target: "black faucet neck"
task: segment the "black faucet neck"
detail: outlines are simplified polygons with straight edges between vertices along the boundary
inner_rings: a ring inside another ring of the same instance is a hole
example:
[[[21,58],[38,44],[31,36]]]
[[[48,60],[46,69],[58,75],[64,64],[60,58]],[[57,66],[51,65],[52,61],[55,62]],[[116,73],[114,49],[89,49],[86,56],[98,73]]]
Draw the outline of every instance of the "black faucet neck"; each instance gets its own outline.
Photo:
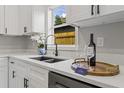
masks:
[[[56,42],[55,45],[56,47],[55,52],[55,56],[58,56],[58,48]]]

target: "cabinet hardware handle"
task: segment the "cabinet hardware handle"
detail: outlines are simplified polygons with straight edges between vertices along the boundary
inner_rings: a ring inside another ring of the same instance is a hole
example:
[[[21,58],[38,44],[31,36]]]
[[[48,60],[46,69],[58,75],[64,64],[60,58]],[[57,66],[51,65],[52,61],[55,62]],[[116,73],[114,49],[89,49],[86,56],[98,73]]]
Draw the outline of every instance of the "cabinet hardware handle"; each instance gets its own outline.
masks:
[[[28,87],[28,82],[29,80],[25,78],[24,79],[24,88],[28,88],[29,86]]]
[[[29,80],[27,78],[26,81],[26,88],[30,87],[29,86],[28,84]]]
[[[12,78],[15,78],[15,71],[13,71],[12,74]]]
[[[94,5],[91,5],[91,15],[94,15]]]
[[[7,26],[5,29],[5,33],[7,34]]]
[[[9,62],[12,64],[14,64],[14,62]]]
[[[98,4],[97,7],[97,14],[100,14],[100,8]]]
[[[25,25],[24,29],[24,33],[28,32],[27,31],[27,27]]]

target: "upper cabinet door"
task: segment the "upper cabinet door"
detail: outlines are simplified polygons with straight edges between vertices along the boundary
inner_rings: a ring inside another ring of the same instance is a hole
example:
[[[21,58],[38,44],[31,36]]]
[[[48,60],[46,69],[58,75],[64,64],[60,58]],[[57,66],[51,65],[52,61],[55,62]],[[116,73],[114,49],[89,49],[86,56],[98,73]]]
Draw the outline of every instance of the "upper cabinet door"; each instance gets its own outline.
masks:
[[[32,11],[32,32],[36,33],[34,32],[39,33],[45,33],[45,29],[46,17],[46,7],[44,6],[33,6]]]
[[[32,6],[28,5],[23,5],[19,6],[19,27],[20,33],[24,34],[25,33],[31,32],[32,28],[31,30],[32,16]]]
[[[100,5],[100,15],[106,15],[119,12],[124,11],[124,5]]]
[[[0,34],[5,34],[4,25],[4,6],[0,5]]]
[[[7,5],[6,7],[5,5],[5,33],[9,35],[19,35],[18,28],[18,6],[11,6]]]
[[[87,19],[91,18],[95,15],[95,11],[94,13],[95,6],[87,5],[71,5],[73,6],[69,5],[71,6],[67,6],[67,22],[70,23],[78,21]]]

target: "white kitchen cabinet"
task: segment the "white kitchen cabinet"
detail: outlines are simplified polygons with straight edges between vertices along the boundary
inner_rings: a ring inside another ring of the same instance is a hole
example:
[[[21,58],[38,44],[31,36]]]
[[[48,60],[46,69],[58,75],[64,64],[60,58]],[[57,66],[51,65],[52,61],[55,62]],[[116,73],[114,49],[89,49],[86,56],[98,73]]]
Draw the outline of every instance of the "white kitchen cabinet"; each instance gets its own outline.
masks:
[[[19,29],[22,34],[24,34],[32,31],[32,27],[31,29],[32,23],[32,6],[30,5],[22,5],[17,7],[19,7]]]
[[[17,60],[11,59],[9,61],[9,87],[12,88],[23,88],[27,86],[25,86],[26,84],[24,82],[26,78],[27,80],[28,75],[27,77],[28,73],[28,67],[29,69],[28,64],[22,62]]]
[[[21,5],[20,6],[14,5],[15,6],[6,5],[5,8],[5,12],[4,10],[5,14],[5,34],[10,35],[22,35],[28,32],[31,32],[32,15],[32,6],[29,6],[25,5],[27,6]]]
[[[18,26],[19,20],[18,22],[19,17],[18,14],[19,10],[18,12],[19,8],[18,10],[19,7],[17,5],[13,6],[7,5],[5,7],[5,33],[8,35],[19,35],[20,34],[19,31],[18,27],[19,25]]]
[[[24,82],[27,77],[26,76],[25,72],[19,69],[15,66],[10,66],[9,73],[9,88],[23,88],[27,86],[25,86],[26,84]]]
[[[42,68],[28,64],[25,63],[25,62],[18,60],[10,58],[9,63],[9,87],[22,88],[47,88],[48,86],[48,70],[46,70]]]
[[[92,6],[88,5],[84,5],[80,6],[67,6],[67,23],[76,25],[82,27],[87,27],[96,25],[105,24],[117,22],[124,21],[124,5],[90,5]]]
[[[17,77],[17,71],[15,66],[13,65],[15,64],[9,63],[9,88],[17,88],[18,87],[18,83],[16,82],[18,82]]]
[[[119,12],[124,11],[124,5],[99,5],[100,10],[99,8],[100,14],[101,15],[106,15]]]
[[[18,85],[18,88],[27,88],[28,86],[29,78],[28,80],[29,74],[28,76],[29,72],[29,64],[27,64],[21,61],[17,60],[15,61],[16,63],[16,67],[17,77],[18,83],[17,81]]]
[[[8,86],[8,59],[6,58],[0,58],[0,88],[7,88]]]
[[[28,88],[29,86],[28,81],[29,83],[29,80],[27,72],[21,71],[23,70],[16,69],[17,73],[17,87],[20,88]]]
[[[32,9],[32,33],[45,33],[45,29],[46,19],[46,14],[47,10],[46,12],[46,6],[42,6],[38,5],[40,6],[33,6]]]
[[[94,17],[95,13],[96,12],[91,11],[91,9],[92,7],[94,11],[95,7],[96,6],[86,5],[69,5],[71,6],[66,6],[67,16],[67,23],[72,23],[77,21],[84,20]],[[93,14],[92,15],[92,13],[93,13]]]
[[[4,25],[4,6],[2,5],[0,5],[0,34],[5,34]]]
[[[30,68],[30,72],[29,77],[30,75],[30,80],[29,83],[30,81],[29,87],[32,88],[48,88],[48,70],[38,67],[34,66],[31,66]]]

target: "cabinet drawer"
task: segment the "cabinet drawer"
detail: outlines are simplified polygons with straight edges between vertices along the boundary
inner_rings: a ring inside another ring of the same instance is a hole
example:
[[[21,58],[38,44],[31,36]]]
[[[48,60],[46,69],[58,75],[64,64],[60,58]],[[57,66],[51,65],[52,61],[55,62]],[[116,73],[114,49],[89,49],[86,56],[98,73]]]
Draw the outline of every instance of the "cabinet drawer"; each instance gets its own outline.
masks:
[[[39,67],[31,66],[30,71],[30,75],[34,76],[43,80],[46,79],[48,79],[48,70],[44,69]]]
[[[25,63],[25,62],[18,60],[14,59],[10,59],[9,62],[10,65],[15,67],[15,68],[19,70],[24,71],[28,70],[29,66],[30,65]]]
[[[7,88],[8,86],[8,67],[6,66],[2,67],[0,67],[0,88]]]
[[[15,64],[17,69],[23,70],[27,70],[29,66],[27,66],[29,65],[21,61],[17,61],[16,64]]]

